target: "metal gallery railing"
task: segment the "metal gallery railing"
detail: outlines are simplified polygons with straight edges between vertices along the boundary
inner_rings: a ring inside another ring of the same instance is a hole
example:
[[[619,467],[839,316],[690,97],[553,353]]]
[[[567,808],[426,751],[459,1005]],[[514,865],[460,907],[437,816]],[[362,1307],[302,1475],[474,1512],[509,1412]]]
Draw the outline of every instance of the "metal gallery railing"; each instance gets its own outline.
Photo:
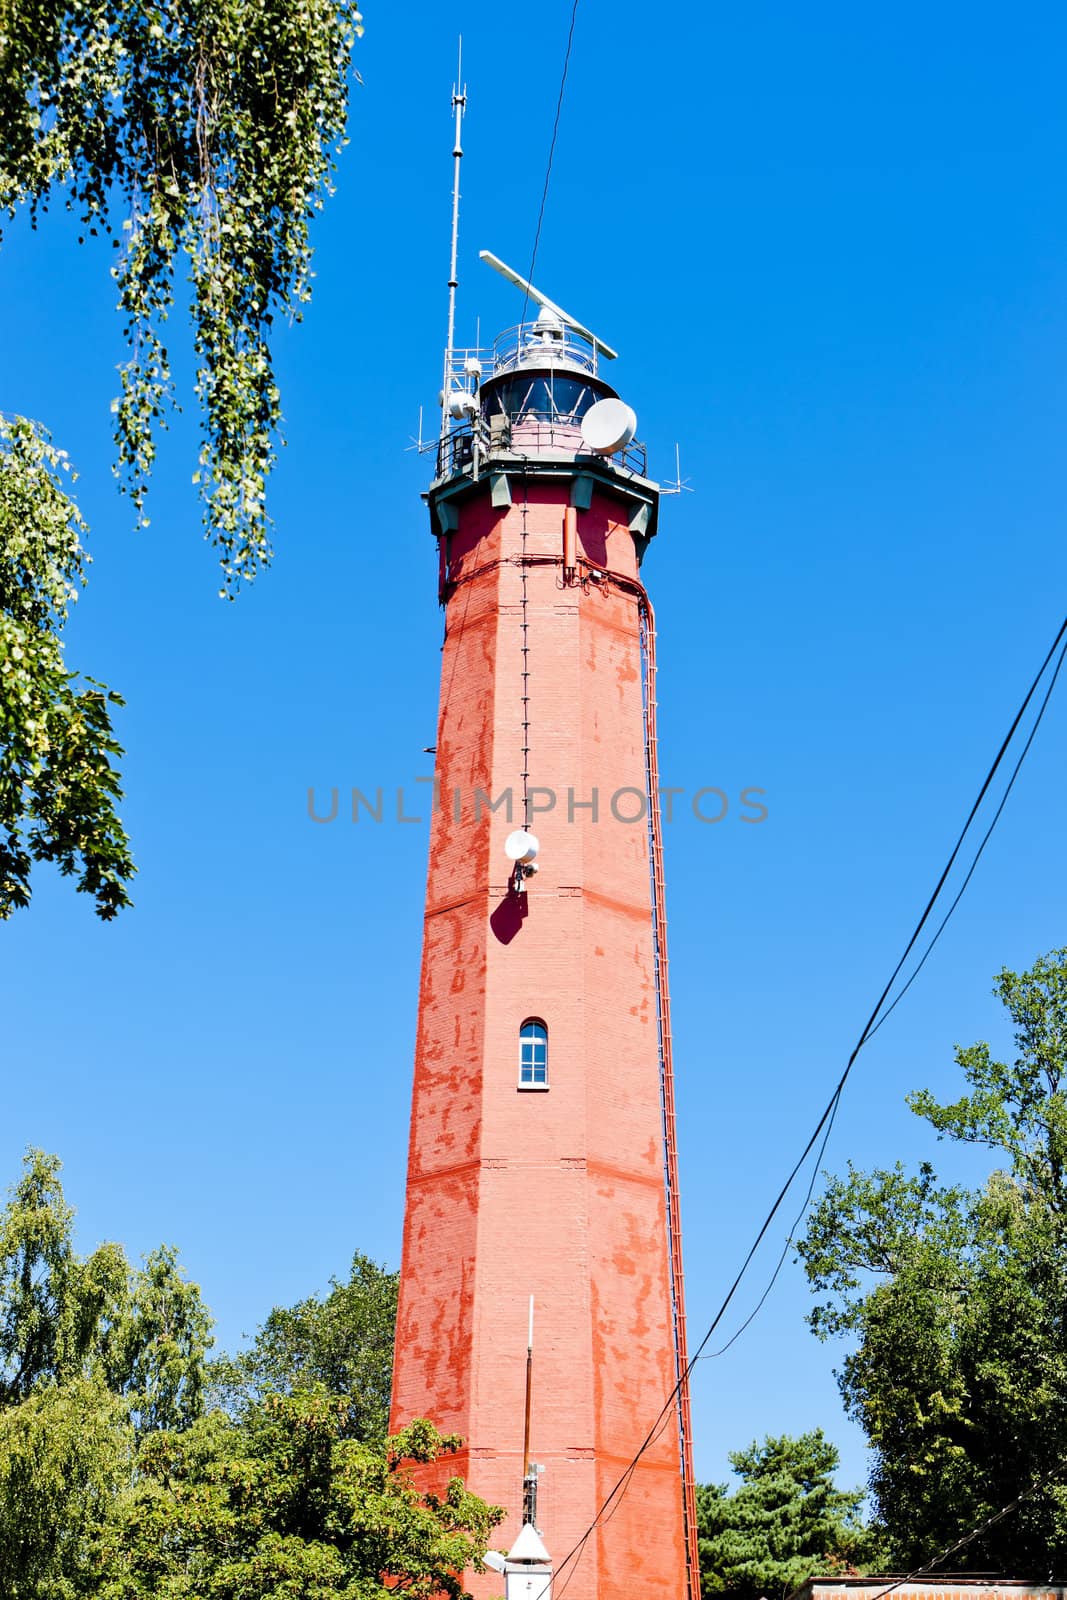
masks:
[[[596,455],[584,448],[579,425],[527,411],[516,417],[506,418],[497,413],[491,426],[482,418],[454,425],[451,431],[436,443],[436,476],[438,480],[470,475],[488,459],[498,455],[529,456],[558,453],[576,457]],[[609,457],[599,457],[642,477],[647,476],[647,448],[643,442],[634,440]]]

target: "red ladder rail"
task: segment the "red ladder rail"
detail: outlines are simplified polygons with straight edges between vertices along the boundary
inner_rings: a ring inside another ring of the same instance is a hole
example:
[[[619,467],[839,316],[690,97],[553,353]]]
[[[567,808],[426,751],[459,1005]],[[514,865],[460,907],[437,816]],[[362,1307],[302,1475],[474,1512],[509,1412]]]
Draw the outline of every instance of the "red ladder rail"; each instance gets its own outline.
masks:
[[[686,1550],[686,1592],[689,1600],[700,1600],[700,1577],[685,1305],[673,1058],[666,933],[667,929],[656,715],[656,640],[654,611],[643,586],[639,591],[644,665],[644,702],[647,780],[649,791],[649,825],[654,943],[664,1144],[665,1184],[676,1373],[679,1442],[682,1468],[683,1510]]]

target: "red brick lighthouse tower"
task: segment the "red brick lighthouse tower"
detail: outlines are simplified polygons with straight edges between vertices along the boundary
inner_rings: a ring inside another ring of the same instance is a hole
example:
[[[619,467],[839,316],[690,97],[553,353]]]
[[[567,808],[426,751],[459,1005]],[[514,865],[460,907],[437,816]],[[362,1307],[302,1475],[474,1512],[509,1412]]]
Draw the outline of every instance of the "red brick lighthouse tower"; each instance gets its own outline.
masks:
[[[446,1469],[508,1513],[498,1539],[507,1551],[530,1514],[557,1567],[583,1536],[658,1422],[631,1476],[555,1586],[572,1600],[698,1599],[687,1388],[670,1401],[686,1362],[661,871],[655,789],[653,632],[639,567],[656,528],[659,492],[633,439],[634,417],[602,375],[611,350],[524,283],[539,312],[484,351],[454,351],[450,335],[444,401],[446,420],[427,503],[439,549],[445,627],[419,1011],[393,1401],[394,1428],[422,1415],[466,1440]],[[466,1575],[476,1594],[500,1594],[500,1577]],[[533,1381],[526,1399],[531,1297],[534,1304]]]

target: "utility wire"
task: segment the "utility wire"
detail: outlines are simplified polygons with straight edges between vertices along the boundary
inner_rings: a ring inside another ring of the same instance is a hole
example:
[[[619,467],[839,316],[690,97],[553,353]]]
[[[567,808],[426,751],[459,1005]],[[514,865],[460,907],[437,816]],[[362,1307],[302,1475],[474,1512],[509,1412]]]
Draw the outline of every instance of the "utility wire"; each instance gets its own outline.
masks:
[[[1067,653],[1067,643],[1061,650],[1050,681],[1027,740],[1014,768],[1000,803],[982,840],[962,884],[946,914],[910,977],[871,1031],[870,1038],[877,1032],[900,1002],[918,976],[965,892],[1008,799],[1040,725]]]
[[[772,1291],[790,1250],[793,1246],[794,1236],[810,1204],[815,1184],[840,1104],[841,1092],[841,1086],[835,1093],[831,1110],[813,1166],[803,1203],[787,1233],[784,1244],[769,1281],[751,1313],[722,1347],[701,1357],[705,1360],[715,1359],[725,1354],[755,1320]]]
[[[908,991],[921,971],[960,902],[994,831],[1039,728],[1067,654],[1067,643],[1063,644],[1034,722],[991,821],[980,843],[962,883],[949,908],[907,981],[867,1034],[867,1042],[877,1033]],[[808,1208],[836,1113],[835,1106],[817,1155],[803,1205],[787,1235],[783,1249],[765,1289],[754,1309],[722,1348],[701,1357],[706,1360],[718,1358],[730,1348],[756,1317],[768,1298],[794,1242],[794,1236]],[[1043,673],[1051,656],[1051,651],[1042,668]]]
[[[532,282],[536,261],[549,188],[570,61],[579,0],[573,0],[562,71],[550,143],[544,182],[527,279],[528,283]],[[519,326],[524,322],[529,300],[529,290],[526,289]]]
[[[587,1530],[554,1570],[555,1580],[580,1554],[617,1496],[625,1492],[639,1462],[656,1437],[661,1424],[699,1360],[732,1301],[774,1219],[811,1152],[821,1139],[820,1152],[805,1201],[806,1208],[844,1089],[858,1055],[871,1036],[887,998],[930,917],[970,829],[1021,722],[1055,654],[1067,634],[1067,621],[1065,617],[999,748],[948,859],[905,948],[853,1048],[844,1069],[808,1141],[778,1193],[708,1329],[634,1457],[610,1491]],[[1009,792],[1035,734],[1062,663],[1063,653],[1010,783]],[[760,1304],[766,1299],[788,1252],[789,1240]],[[962,894],[962,889],[949,912],[950,917]],[[997,1517],[1015,1508],[1016,1500]],[[1003,800],[992,825],[1003,809]]]
[[[1025,1490],[943,1549],[934,1557],[896,1578],[868,1599],[881,1600],[904,1585],[920,1577],[931,1574],[952,1556],[969,1546],[978,1538],[1007,1517],[1053,1481],[1050,1473],[1033,1483]],[[565,1582],[559,1593],[561,1597],[567,1586]]]

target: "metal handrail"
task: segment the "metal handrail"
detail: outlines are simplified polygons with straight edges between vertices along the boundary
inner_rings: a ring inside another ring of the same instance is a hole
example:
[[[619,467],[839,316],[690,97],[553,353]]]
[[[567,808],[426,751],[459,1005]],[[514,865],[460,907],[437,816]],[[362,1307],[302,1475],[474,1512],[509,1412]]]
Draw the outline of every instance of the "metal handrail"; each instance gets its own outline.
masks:
[[[525,321],[501,332],[489,348],[473,347],[452,350],[446,380],[450,387],[465,388],[469,382],[468,368],[471,363],[478,363],[481,384],[493,377],[515,369],[525,362],[532,365],[543,358],[546,365],[561,365],[598,376],[599,362],[597,347],[567,327],[556,337],[546,337],[545,326],[534,321]]]
[[[525,321],[501,332],[494,341],[492,349],[492,373],[497,374],[517,366],[525,359],[532,363],[543,356],[552,364],[562,361],[594,375],[598,373],[598,348],[569,328],[562,328],[559,333],[548,334],[544,325],[534,322]]]
[[[544,419],[527,411],[519,423],[521,441],[514,441],[513,432],[517,417],[509,417],[507,429],[503,436],[493,436],[483,419],[456,425],[436,443],[436,476],[437,480],[473,474],[474,450],[476,438],[484,461],[497,453],[522,454],[558,449],[574,457],[588,456],[592,453],[574,446],[580,441],[579,429],[573,424],[561,424],[558,419]],[[647,447],[643,442],[635,440],[609,457],[598,457],[643,477],[647,477]]]

